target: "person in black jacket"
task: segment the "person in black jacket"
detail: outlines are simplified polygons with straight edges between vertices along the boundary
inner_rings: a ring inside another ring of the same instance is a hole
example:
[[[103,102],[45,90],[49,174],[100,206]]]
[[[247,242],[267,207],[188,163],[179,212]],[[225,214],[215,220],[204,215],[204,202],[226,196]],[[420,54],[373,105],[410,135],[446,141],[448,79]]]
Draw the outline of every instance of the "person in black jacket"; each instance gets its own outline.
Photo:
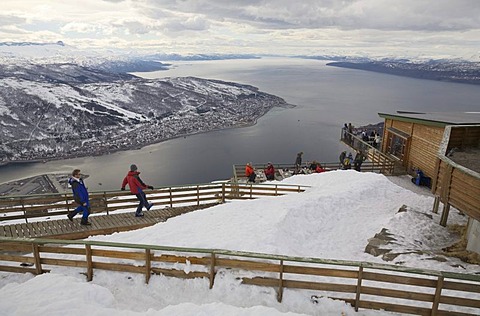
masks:
[[[364,162],[366,158],[362,151],[358,150],[355,156],[354,161],[354,169],[357,171],[361,171],[361,166],[363,162]]]
[[[295,163],[295,174],[299,173],[302,163],[302,158],[303,152],[299,152],[297,155]]]

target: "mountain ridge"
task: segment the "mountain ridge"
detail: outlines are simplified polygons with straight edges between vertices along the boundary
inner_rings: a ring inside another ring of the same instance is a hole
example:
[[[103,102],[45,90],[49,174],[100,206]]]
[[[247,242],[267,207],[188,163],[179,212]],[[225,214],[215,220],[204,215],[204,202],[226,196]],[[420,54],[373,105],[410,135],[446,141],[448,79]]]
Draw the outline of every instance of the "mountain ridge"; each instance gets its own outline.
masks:
[[[136,148],[176,137],[218,129],[250,125],[274,106],[291,106],[280,98],[260,91],[255,86],[191,77],[156,79],[143,79],[130,74],[118,73],[72,64],[41,64],[30,63],[21,65],[0,65],[0,122],[3,127],[0,133],[0,162],[5,163],[17,161],[44,160],[96,155],[132,148]]]

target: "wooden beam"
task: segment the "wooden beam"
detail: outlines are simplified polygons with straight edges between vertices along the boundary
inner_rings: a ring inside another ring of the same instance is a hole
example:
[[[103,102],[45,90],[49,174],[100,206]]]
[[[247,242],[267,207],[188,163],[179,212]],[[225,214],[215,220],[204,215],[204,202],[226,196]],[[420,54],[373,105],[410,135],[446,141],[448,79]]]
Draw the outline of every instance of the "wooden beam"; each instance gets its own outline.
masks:
[[[441,292],[442,290],[444,277],[443,276],[439,276],[437,281],[437,285],[433,302],[431,316],[436,316],[437,314],[441,296]]]
[[[215,272],[215,267],[216,257],[214,252],[211,253],[210,265],[210,269],[209,282],[210,280],[209,288],[212,289],[214,284]]]
[[[85,246],[86,259],[87,263],[87,281],[92,281],[93,277],[93,267],[92,252],[91,245],[87,244]]]
[[[355,305],[354,307],[356,312],[358,312],[359,305],[360,299],[361,289],[362,285],[363,267],[361,266],[359,267],[358,276],[357,285],[355,301]]]
[[[148,284],[150,279],[151,271],[151,252],[149,248],[145,249],[145,259],[146,263],[145,266],[146,272],[145,270],[146,275],[145,276],[145,280],[146,284]]]
[[[277,301],[280,303],[282,302],[283,294],[283,269],[284,261],[282,260],[280,260],[280,265],[279,282],[279,289],[277,297]]]
[[[37,275],[42,274],[42,269],[40,255],[38,247],[38,244],[34,243],[32,245],[33,255],[34,253],[35,267],[36,273]]]

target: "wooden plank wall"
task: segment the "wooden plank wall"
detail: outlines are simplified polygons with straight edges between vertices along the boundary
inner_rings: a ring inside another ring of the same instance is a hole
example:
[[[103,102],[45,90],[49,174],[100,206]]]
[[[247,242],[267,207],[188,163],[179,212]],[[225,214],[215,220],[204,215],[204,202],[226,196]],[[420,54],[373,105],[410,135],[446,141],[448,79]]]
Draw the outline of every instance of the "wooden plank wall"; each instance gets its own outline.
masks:
[[[414,174],[415,168],[422,170],[426,176],[434,178],[436,160],[444,132],[445,128],[418,124],[411,122],[406,122],[389,119],[385,119],[385,127],[392,127],[405,133],[411,135],[410,146],[407,156],[407,172]],[[384,140],[386,138],[387,128],[385,128]],[[385,146],[385,140],[383,146]]]
[[[434,178],[435,165],[444,132],[444,128],[417,124],[413,124],[413,130],[410,147],[410,151],[408,159],[408,170],[412,172],[414,168],[418,168],[423,171],[426,176]]]
[[[401,131],[407,134],[412,135],[413,127],[414,124],[410,122],[406,122],[394,120],[389,120],[391,121],[389,126]]]
[[[449,165],[448,163],[440,159],[435,185],[432,189],[433,193],[439,196],[442,203],[447,203],[447,202],[462,212],[475,219],[480,221],[480,179],[466,173],[459,169]]]

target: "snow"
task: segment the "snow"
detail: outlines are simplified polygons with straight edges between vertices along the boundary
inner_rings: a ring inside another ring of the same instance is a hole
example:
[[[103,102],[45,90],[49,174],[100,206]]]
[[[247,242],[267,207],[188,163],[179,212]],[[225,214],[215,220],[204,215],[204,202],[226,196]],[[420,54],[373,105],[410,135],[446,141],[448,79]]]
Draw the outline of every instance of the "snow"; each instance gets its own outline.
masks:
[[[348,170],[296,176],[286,179],[281,183],[311,186],[303,193],[295,193],[279,197],[266,197],[256,200],[236,201],[185,214],[144,229],[105,236],[93,236],[88,239],[95,240],[196,248],[212,248],[330,259],[337,259],[386,263],[382,259],[363,252],[369,240],[384,228],[397,239],[393,251],[401,254],[389,263],[409,267],[458,272],[480,273],[480,266],[464,263],[457,259],[446,257],[444,262],[429,259],[439,255],[440,248],[455,242],[458,237],[439,224],[440,214],[432,214],[433,198],[429,191],[411,184],[408,177],[388,177],[373,173],[361,173]],[[277,303],[275,289],[251,286],[242,286],[233,273],[217,274],[214,287],[209,289],[209,281],[204,279],[185,280],[153,275],[149,284],[145,284],[144,275],[127,274],[105,271],[96,271],[92,282],[85,282],[85,276],[72,268],[52,267],[52,273],[36,276],[0,273],[0,315],[85,315],[259,315],[386,315],[384,311],[360,310],[357,314],[352,307],[341,301],[321,298],[316,305],[298,292],[285,290],[282,303]],[[451,208],[449,224],[465,224],[466,218]],[[398,212],[405,204],[407,212]]]

